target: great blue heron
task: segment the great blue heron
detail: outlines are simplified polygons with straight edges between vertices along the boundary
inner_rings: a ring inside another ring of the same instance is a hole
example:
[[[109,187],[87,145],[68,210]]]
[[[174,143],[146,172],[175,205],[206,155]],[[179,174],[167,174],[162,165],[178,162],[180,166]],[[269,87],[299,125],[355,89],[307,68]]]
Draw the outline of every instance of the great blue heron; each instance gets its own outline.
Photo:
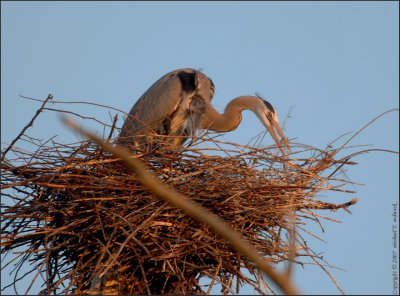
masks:
[[[145,135],[145,140],[150,141],[152,135],[157,134],[161,135],[180,136],[170,138],[173,146],[181,146],[186,138],[194,136],[197,130],[204,129],[220,132],[227,132],[236,129],[240,123],[242,118],[241,113],[244,109],[253,111],[268,130],[282,153],[285,154],[279,139],[278,134],[282,139],[286,147],[290,147],[280,127],[276,111],[270,103],[258,97],[252,96],[239,96],[228,103],[222,115],[210,104],[214,94],[214,85],[210,78],[199,71],[189,68],[175,70],[163,76],[149,88],[133,106],[123,126],[118,139],[119,143],[129,142],[141,135]]]

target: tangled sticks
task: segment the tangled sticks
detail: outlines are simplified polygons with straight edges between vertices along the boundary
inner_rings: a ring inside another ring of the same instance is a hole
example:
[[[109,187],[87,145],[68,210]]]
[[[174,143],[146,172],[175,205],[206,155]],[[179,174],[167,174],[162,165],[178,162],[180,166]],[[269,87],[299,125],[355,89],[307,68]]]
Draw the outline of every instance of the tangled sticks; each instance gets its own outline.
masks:
[[[213,284],[220,283],[225,294],[238,293],[241,284],[252,285],[258,293],[272,293],[272,287],[253,262],[235,251],[228,242],[205,225],[195,221],[183,212],[154,196],[126,166],[93,143],[83,142],[67,145],[50,142],[34,152],[16,152],[17,159],[5,159],[2,163],[2,184],[3,196],[8,196],[11,202],[2,208],[2,252],[6,254],[18,248],[22,248],[17,266],[30,265],[35,274],[41,274],[45,282],[43,293],[76,294],[113,291],[122,294],[209,293]],[[191,146],[176,150],[140,151],[140,147],[131,147],[135,152],[134,156],[145,162],[152,173],[170,187],[206,208],[238,232],[270,263],[289,261],[301,264],[308,258],[322,267],[323,259],[309,249],[303,238],[304,233],[309,233],[304,225],[308,221],[319,223],[325,218],[314,212],[320,210],[346,209],[357,200],[340,205],[320,201],[317,194],[329,190],[351,193],[343,187],[350,181],[337,178],[341,166],[355,164],[348,159],[334,160],[335,150],[322,151],[309,146],[297,144],[296,151],[315,153],[312,157],[304,158],[286,159],[275,154],[275,147],[260,148],[222,142],[203,136]],[[296,226],[295,249],[286,235],[293,227],[292,223]],[[200,278],[209,278],[211,283],[207,289],[200,282]],[[15,272],[15,279],[28,275],[17,268]]]

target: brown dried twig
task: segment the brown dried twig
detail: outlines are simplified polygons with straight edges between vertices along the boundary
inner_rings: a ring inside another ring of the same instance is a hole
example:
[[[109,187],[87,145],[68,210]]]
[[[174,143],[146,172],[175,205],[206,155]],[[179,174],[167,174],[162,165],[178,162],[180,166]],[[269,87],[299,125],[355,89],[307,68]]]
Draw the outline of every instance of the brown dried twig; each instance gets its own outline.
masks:
[[[33,126],[33,124],[35,120],[43,110],[48,101],[52,100],[53,99],[53,95],[49,94],[48,96],[43,102],[41,106],[36,112],[32,119],[30,121],[21,131],[17,136],[10,144],[5,150],[2,154],[1,159],[2,162],[8,152],[20,138],[25,132],[29,127]]]

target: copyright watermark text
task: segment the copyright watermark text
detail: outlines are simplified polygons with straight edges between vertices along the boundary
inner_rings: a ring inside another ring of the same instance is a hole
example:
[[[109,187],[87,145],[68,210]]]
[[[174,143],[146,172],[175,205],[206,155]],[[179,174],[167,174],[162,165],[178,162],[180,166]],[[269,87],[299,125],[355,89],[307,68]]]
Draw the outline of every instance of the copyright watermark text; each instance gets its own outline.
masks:
[[[399,277],[398,266],[399,262],[398,253],[398,235],[399,223],[398,218],[398,214],[399,206],[397,201],[396,203],[392,203],[392,267],[391,265],[392,271],[393,287],[392,291],[393,295],[398,295],[399,293]]]

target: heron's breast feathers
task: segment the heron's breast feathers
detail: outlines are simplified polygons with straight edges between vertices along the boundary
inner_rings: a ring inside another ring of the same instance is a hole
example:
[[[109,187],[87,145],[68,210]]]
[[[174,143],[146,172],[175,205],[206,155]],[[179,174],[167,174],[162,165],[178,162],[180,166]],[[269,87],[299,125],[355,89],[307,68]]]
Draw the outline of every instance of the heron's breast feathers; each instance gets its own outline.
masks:
[[[206,107],[206,103],[204,99],[195,93],[192,96],[182,99],[178,107],[172,115],[170,121],[170,127],[169,134],[179,136],[194,136],[196,132],[200,127],[201,119],[205,111]]]

